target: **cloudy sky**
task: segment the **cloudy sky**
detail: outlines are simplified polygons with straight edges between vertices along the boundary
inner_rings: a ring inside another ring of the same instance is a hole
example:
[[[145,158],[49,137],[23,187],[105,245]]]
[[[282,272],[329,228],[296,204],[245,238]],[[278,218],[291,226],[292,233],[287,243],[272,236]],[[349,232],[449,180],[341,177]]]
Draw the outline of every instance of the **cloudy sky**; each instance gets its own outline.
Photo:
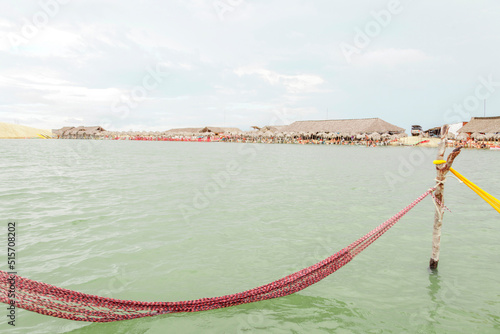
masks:
[[[0,121],[45,128],[99,124],[110,130],[164,130],[177,127],[212,126],[235,126],[247,131],[252,125],[280,124],[309,119],[339,119],[378,117],[407,129],[413,124],[420,124],[426,128],[467,120],[474,116],[483,116],[485,99],[487,116],[500,115],[500,2],[493,0],[443,0],[439,1],[375,0],[344,1],[320,0],[175,0],[162,1],[97,0],[24,0],[0,2]]]

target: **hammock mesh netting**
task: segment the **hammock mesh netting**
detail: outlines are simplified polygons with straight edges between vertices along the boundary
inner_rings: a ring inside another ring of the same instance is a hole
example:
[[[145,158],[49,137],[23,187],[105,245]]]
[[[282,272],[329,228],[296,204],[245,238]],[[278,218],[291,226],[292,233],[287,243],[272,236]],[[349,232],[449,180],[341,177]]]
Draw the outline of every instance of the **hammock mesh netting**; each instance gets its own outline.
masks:
[[[96,322],[108,322],[138,318],[170,313],[204,311],[260,301],[289,295],[304,289],[311,285],[316,283],[348,263],[357,255],[387,231],[418,203],[432,193],[433,189],[430,189],[401,211],[367,234],[340,251],[324,260],[304,269],[268,284],[257,287],[250,290],[230,295],[188,301],[168,302],[145,302],[116,299],[96,296],[53,286],[9,273],[4,271],[0,271],[0,302],[8,304],[12,301],[8,295],[11,284],[15,284],[15,306],[24,309],[46,315],[70,320]]]

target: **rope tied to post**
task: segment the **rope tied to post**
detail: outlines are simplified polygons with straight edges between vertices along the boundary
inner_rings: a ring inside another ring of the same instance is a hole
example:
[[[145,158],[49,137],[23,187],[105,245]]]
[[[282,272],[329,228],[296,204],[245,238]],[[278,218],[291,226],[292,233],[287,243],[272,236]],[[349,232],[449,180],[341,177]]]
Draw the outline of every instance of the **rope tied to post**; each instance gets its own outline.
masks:
[[[433,200],[434,206],[435,204],[436,209],[438,209],[438,207],[446,209],[448,212],[452,213],[452,212],[449,208],[436,198],[435,193],[434,195],[435,188],[430,188],[432,189],[431,196]],[[441,218],[442,220],[442,217]]]
[[[444,186],[446,181],[446,178],[442,180],[440,180],[436,178],[435,177],[436,184],[437,182],[439,186],[440,185]]]
[[[451,213],[452,211],[447,207],[435,196],[434,192],[438,186],[444,186],[447,179],[445,176],[443,179],[441,179],[435,178],[436,183],[437,183],[433,190],[431,194],[433,201],[434,204],[436,208],[436,212],[439,216],[439,220],[442,221],[443,217],[443,216],[440,209],[445,209]],[[445,163],[447,162],[444,160],[435,160],[432,162],[436,165],[446,164]]]

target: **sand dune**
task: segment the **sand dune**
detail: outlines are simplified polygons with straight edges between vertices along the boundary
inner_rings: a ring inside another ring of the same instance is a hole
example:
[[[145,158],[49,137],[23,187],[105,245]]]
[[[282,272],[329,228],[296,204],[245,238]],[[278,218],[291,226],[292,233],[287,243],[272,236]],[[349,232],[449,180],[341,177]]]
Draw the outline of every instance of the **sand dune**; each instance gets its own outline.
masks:
[[[49,130],[39,129],[21,125],[0,122],[0,139],[11,139],[34,138],[40,138],[39,134],[51,137],[53,133]]]

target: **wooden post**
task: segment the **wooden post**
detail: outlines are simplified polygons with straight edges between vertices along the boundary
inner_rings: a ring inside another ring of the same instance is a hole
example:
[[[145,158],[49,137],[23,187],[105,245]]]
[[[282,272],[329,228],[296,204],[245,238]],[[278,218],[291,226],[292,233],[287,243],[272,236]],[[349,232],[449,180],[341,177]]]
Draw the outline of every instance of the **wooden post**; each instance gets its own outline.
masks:
[[[462,147],[458,147],[449,155],[445,163],[436,165],[437,175],[436,181],[437,185],[434,195],[441,205],[437,203],[436,204],[433,235],[432,242],[432,254],[429,265],[431,269],[437,269],[439,258],[441,233],[444,211],[444,199],[443,195],[444,189],[444,183],[446,179],[446,175],[452,166],[454,160],[460,153]],[[437,160],[444,160],[444,155],[446,150],[447,136],[449,128],[449,125],[444,125],[441,129],[441,141],[438,147],[438,151]]]

